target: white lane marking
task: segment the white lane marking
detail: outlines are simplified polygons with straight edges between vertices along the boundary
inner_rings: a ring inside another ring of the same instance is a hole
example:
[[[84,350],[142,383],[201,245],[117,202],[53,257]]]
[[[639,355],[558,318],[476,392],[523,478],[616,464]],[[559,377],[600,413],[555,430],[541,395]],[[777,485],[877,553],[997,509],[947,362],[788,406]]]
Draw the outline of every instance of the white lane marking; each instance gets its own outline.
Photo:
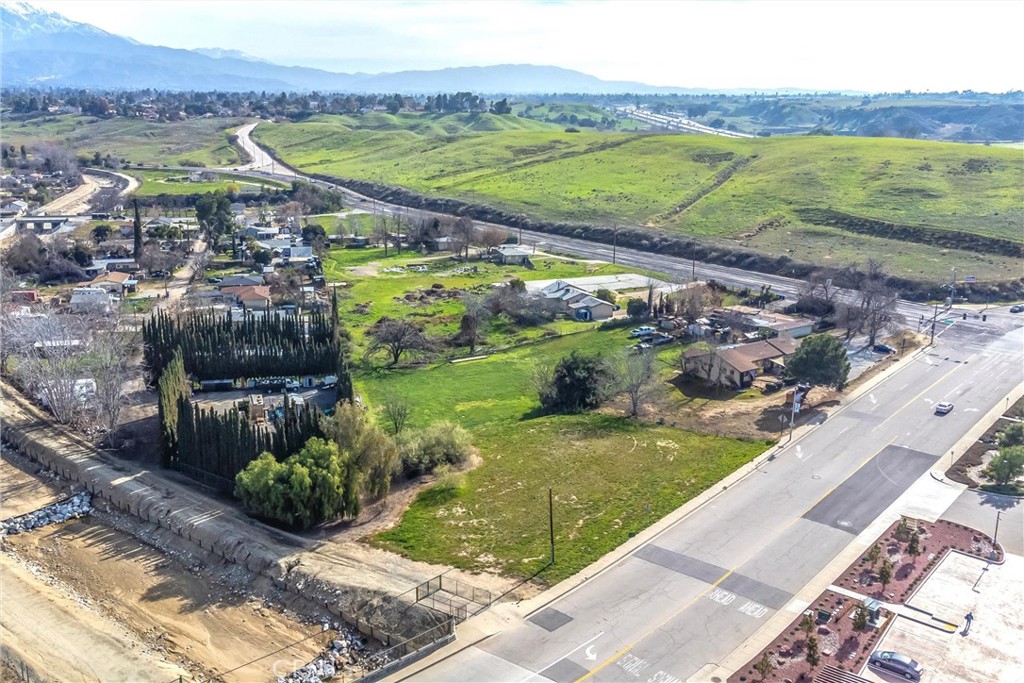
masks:
[[[931,359],[927,354],[926,356],[925,354],[924,359],[928,365],[934,365],[933,361]]]
[[[758,603],[748,600],[745,604],[739,607],[738,611],[749,616],[759,619],[768,613],[768,608]]]
[[[909,385],[909,383],[907,383],[900,387],[900,390],[907,388]],[[926,357],[927,359],[927,356]]]
[[[876,398],[873,393],[869,393],[869,397],[868,397],[870,401],[873,405],[877,405],[878,402]]]
[[[648,683],[683,683],[684,680],[663,671],[659,671],[646,681]]]
[[[635,677],[639,677],[640,673],[649,666],[649,662],[632,654],[627,654],[622,657],[616,663],[623,671],[630,674]]]
[[[590,639],[586,641],[561,657],[560,657],[547,666],[542,668],[536,673],[531,673],[524,681],[530,680],[533,676],[537,676],[540,672],[544,671],[570,656],[582,648],[586,647],[605,633],[605,631],[601,631]]]

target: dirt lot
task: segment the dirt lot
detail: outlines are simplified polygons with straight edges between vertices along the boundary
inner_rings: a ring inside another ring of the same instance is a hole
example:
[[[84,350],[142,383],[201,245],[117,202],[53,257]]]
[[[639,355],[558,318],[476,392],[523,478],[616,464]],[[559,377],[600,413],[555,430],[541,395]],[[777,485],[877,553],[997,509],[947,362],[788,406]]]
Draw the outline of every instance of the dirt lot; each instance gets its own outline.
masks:
[[[5,586],[1,606],[4,648],[15,651],[15,659],[48,680],[172,680],[179,675],[205,678],[234,669],[224,680],[270,680],[311,660],[331,633],[322,635],[320,622],[300,617],[285,605],[297,606],[295,597],[263,582],[253,582],[251,576],[234,565],[227,565],[183,540],[120,513],[100,512],[89,518],[7,538],[0,559]],[[32,485],[31,465],[9,451],[4,453],[0,494],[13,511],[25,512],[58,498],[58,488],[45,484]],[[283,648],[281,652],[246,666],[241,665]],[[130,529],[153,543],[147,544],[125,531]]]

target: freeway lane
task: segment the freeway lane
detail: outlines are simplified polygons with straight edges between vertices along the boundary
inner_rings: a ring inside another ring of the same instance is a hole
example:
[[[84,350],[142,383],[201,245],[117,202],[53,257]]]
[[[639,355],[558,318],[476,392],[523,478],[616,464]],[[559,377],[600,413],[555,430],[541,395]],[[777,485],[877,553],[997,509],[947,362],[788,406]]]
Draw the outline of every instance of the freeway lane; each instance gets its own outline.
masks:
[[[917,478],[935,464],[979,418],[1020,382],[1024,334],[1020,328],[990,334],[984,343],[963,344],[954,324],[941,336],[938,348],[905,361],[886,380],[837,411],[828,420],[746,478],[618,562],[521,623],[414,676],[417,681],[549,680],[554,681],[683,681],[720,662],[788,601]],[[932,405],[941,400],[952,400],[957,407],[947,417],[934,416]]]

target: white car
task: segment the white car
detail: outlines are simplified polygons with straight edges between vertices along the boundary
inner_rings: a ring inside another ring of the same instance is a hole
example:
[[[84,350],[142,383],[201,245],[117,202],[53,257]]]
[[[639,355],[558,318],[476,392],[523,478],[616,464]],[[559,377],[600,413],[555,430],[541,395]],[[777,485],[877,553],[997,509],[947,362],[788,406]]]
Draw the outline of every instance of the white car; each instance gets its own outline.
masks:
[[[630,337],[634,338],[654,334],[656,331],[654,327],[648,326],[643,326],[638,328],[637,328],[630,331]]]
[[[953,403],[949,402],[941,402],[936,405],[934,411],[936,415],[944,415],[950,413],[954,407]]]

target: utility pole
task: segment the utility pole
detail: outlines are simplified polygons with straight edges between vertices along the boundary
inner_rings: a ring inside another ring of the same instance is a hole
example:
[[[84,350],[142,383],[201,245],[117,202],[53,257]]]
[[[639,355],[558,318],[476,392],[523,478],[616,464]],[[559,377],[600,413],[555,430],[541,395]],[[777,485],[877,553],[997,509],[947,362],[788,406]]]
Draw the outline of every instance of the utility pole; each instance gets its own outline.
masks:
[[[553,493],[551,488],[549,486],[549,523],[550,545],[550,556],[551,558],[550,563],[555,565],[555,541],[553,523]]]
[[[938,300],[935,303],[935,308],[933,314],[933,318],[931,322],[931,328],[929,346],[930,346],[934,343],[935,329],[937,319],[938,311]]]
[[[955,301],[956,293],[956,268],[955,265],[952,269],[952,277],[950,293],[950,307],[952,307]]]

